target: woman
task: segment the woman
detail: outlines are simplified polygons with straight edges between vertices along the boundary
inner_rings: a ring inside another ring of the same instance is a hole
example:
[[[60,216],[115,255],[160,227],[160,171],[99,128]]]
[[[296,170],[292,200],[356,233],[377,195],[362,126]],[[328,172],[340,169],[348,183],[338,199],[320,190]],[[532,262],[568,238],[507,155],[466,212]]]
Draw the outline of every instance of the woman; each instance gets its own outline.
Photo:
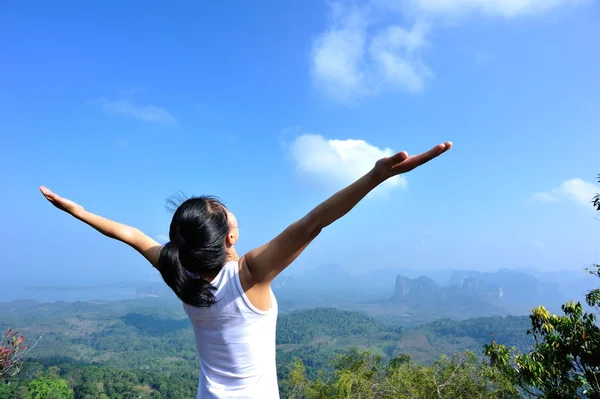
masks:
[[[181,300],[194,329],[201,368],[197,398],[246,398],[269,399],[279,397],[276,371],[275,338],[277,303],[270,287],[272,280],[296,259],[321,230],[346,214],[371,191],[389,178],[409,171],[433,159],[450,149],[452,144],[447,142],[419,155],[409,156],[404,152],[379,160],[368,173],[318,206],[266,244],[239,257],[234,247],[239,237],[236,217],[214,197],[197,197],[186,200],[175,211],[170,227],[169,235],[170,241],[163,246],[137,229],[101,217],[87,211],[79,205],[55,194],[45,187],[40,188],[45,198],[58,208],[93,227],[101,233],[130,245],[146,258],[161,274],[165,282]]]

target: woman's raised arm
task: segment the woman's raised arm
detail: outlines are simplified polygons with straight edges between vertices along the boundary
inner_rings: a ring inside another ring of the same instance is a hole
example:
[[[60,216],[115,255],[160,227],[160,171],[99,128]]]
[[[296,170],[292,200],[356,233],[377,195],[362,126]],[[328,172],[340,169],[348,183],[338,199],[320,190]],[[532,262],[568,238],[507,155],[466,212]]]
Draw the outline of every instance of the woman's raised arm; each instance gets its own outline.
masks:
[[[146,235],[136,228],[113,221],[87,211],[80,205],[70,200],[61,197],[42,185],[40,189],[45,198],[57,208],[65,212],[87,224],[106,236],[123,242],[135,249],[147,259],[153,266],[157,267],[161,246],[154,240]]]
[[[390,157],[379,160],[371,171],[347,187],[341,190],[309,212],[306,216],[292,224],[276,237],[266,244],[247,253],[243,258],[255,284],[269,283],[282,271],[294,261],[321,231],[325,227],[342,217],[346,214],[371,191],[386,180],[392,177],[412,170],[444,153],[452,147],[452,142],[437,145],[428,151],[418,155],[410,156],[405,152],[398,153]]]

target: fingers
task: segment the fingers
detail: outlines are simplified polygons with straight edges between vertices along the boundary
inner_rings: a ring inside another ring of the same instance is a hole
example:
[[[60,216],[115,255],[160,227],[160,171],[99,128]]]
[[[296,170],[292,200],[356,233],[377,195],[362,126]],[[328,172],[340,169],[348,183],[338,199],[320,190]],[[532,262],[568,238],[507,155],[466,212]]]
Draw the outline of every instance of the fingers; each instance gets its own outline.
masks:
[[[442,144],[439,144],[428,151],[418,155],[414,157],[416,165],[421,165],[437,157],[447,151],[452,147],[452,142],[447,142]]]
[[[41,186],[40,189],[41,193],[49,200],[54,201],[58,199],[58,196],[55,194],[50,190],[44,186]]]
[[[419,166],[424,164],[437,157],[447,151],[452,147],[452,142],[445,142],[434,147],[424,153],[413,156],[408,157],[392,166],[392,171],[396,174],[405,173],[414,169]]]
[[[392,165],[398,164],[408,158],[408,155],[406,151],[402,151],[395,154],[388,158],[388,162]]]
[[[53,194],[51,190],[50,190],[44,186],[40,186],[40,188],[39,188],[41,192],[44,196],[49,196]]]
[[[41,186],[39,189],[47,200],[51,203],[56,206],[58,206],[59,201],[61,198],[50,190],[44,186]]]

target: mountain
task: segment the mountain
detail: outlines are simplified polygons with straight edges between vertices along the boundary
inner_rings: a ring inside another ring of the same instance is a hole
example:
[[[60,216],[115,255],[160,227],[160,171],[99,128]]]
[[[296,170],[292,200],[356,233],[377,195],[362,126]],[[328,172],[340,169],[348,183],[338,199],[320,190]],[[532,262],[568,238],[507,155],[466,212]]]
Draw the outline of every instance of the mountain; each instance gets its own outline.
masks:
[[[331,306],[346,309],[360,309],[370,314],[385,317],[388,321],[414,319],[424,322],[436,317],[458,318],[512,314],[520,315],[529,313],[532,308],[542,304],[553,312],[560,312],[560,305],[569,299],[560,292],[558,284],[537,278],[532,274],[510,269],[501,269],[495,272],[483,272],[471,270],[445,269],[421,272],[410,268],[382,268],[369,270],[365,268],[356,273],[349,272],[339,264],[324,264],[314,268],[278,277],[273,284],[273,289],[285,311],[319,306]]]
[[[440,298],[444,296],[443,288],[439,286],[431,279],[425,276],[421,276],[415,279],[411,279],[405,276],[397,275],[394,291],[390,300],[399,303],[411,300],[425,301],[429,302],[430,300]]]
[[[464,284],[465,279],[477,280],[483,282],[496,286],[500,291],[500,298],[506,305],[511,307],[518,312],[528,312],[530,309],[539,305],[543,305],[552,311],[559,311],[562,303],[566,302],[567,298],[561,293],[557,284],[543,282],[529,274],[509,269],[501,269],[496,272],[483,272],[468,270],[459,270],[454,272],[448,281],[448,285]]]
[[[421,276],[425,276],[433,280],[439,285],[445,285],[451,275],[456,269],[447,269],[423,270],[419,268],[393,267],[388,267],[386,268],[365,268],[356,272],[356,275],[361,278],[368,281],[374,285],[384,285],[389,287],[391,281],[394,281],[397,275],[401,275],[410,278],[414,279]]]
[[[498,297],[499,290],[492,285],[472,279],[452,286],[441,286],[431,279],[424,276],[413,279],[403,276],[397,275],[394,290],[392,296],[383,301],[394,305],[408,314],[423,316],[428,315],[445,315],[444,317],[464,318],[485,315],[504,315],[508,312],[501,307],[501,303]]]
[[[530,268],[523,268],[521,269],[515,269],[515,271],[521,272],[529,274],[543,282],[557,285],[559,290],[567,300],[584,301],[585,294],[598,286],[598,278],[580,270],[562,270],[545,272]]]
[[[504,293],[502,289],[496,285],[488,282],[470,277],[466,277],[458,284],[447,286],[450,291],[455,291],[459,293],[470,295],[476,297],[485,299],[492,302],[498,303],[503,299]]]

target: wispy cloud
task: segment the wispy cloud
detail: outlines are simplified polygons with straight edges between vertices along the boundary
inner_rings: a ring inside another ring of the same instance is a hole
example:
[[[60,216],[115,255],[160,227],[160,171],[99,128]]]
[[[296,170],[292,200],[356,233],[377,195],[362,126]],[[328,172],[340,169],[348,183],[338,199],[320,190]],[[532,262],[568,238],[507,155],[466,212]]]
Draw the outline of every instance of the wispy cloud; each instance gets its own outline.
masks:
[[[177,123],[175,117],[166,110],[166,109],[152,105],[139,106],[134,104],[129,100],[124,99],[116,100],[110,100],[103,98],[99,98],[90,101],[90,103],[100,106],[107,114],[112,115],[118,114],[149,122],[169,124]]]
[[[566,199],[573,201],[590,208],[591,202],[595,195],[600,192],[600,188],[594,184],[583,180],[579,178],[575,178],[563,182],[558,187],[546,192],[541,192],[535,193],[532,197],[533,200],[544,202],[554,202],[559,200]]]
[[[392,155],[394,153],[390,148],[381,149],[363,140],[349,139],[343,140],[327,139],[320,135],[312,134],[303,134],[293,140],[290,147],[290,155],[296,166],[298,173],[316,183],[336,188],[349,184],[369,171],[379,159]],[[402,176],[395,176],[384,183],[378,192],[386,191],[396,188],[406,188],[407,184],[406,179]]]
[[[477,12],[485,15],[494,16],[500,16],[509,18],[524,15],[531,15],[546,11],[560,5],[570,3],[578,3],[586,0],[410,0],[409,2],[417,11],[429,14],[460,15],[472,12]],[[393,0],[389,3],[399,3],[401,0]]]
[[[587,0],[370,0],[359,6],[349,2],[339,1],[332,3],[330,22],[324,31],[316,37],[311,51],[310,68],[313,85],[329,97],[344,103],[353,104],[361,98],[377,95],[385,91],[395,90],[417,93],[423,90],[433,73],[423,60],[423,50],[429,46],[428,36],[430,29],[444,19],[464,17],[475,13],[487,16],[508,18],[539,13],[566,3],[579,3]],[[478,63],[488,61],[488,57],[482,53],[475,58]],[[395,17],[400,23],[389,23]]]
[[[315,86],[329,96],[343,102],[351,102],[360,97],[375,95],[385,90],[403,90],[411,92],[418,92],[422,90],[426,80],[432,74],[420,58],[420,50],[429,44],[425,38],[429,26],[424,23],[417,23],[408,29],[397,25],[390,25],[375,32],[369,32],[369,20],[365,10],[355,7],[348,9],[338,4],[335,8],[331,26],[314,41],[312,52],[311,73]]]
[[[539,193],[535,193],[532,197],[533,200],[541,202],[555,202],[557,199],[552,193],[548,192],[537,192]]]

